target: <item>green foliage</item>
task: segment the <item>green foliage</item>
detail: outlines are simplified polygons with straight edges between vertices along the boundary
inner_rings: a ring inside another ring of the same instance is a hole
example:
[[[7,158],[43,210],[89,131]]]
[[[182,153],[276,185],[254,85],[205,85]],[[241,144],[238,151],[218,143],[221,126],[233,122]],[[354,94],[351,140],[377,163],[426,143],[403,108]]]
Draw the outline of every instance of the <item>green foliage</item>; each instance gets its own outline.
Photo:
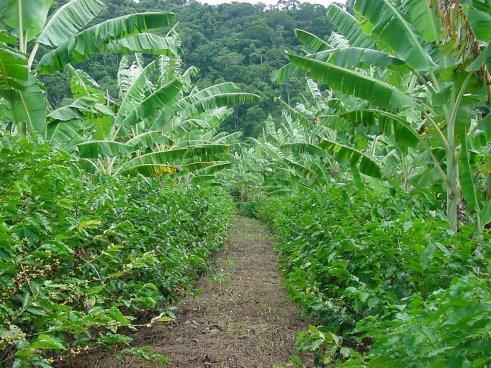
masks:
[[[456,235],[449,228],[443,211],[434,205],[432,197],[424,192],[416,199],[399,192],[368,189],[361,191],[351,184],[338,184],[325,189],[308,190],[288,197],[272,197],[261,206],[260,217],[268,221],[279,237],[285,283],[292,297],[323,326],[324,332],[312,331],[300,338],[305,350],[316,350],[318,360],[327,366],[362,366],[365,359],[368,366],[421,367],[465,366],[484,367],[486,354],[489,349],[489,293],[486,289],[490,238],[489,233],[480,238],[471,227],[465,227]],[[360,359],[360,353],[364,353],[366,358]]]
[[[182,39],[183,67],[196,66],[199,71],[196,77],[198,87],[202,89],[218,83],[229,81],[236,83],[242,91],[256,93],[264,97],[258,105],[244,105],[239,107],[227,119],[222,128],[228,132],[241,131],[247,136],[254,136],[259,133],[263,120],[270,114],[279,114],[282,108],[274,103],[274,97],[282,96],[286,100],[296,101],[300,99],[299,90],[304,82],[299,78],[290,80],[288,84],[280,85],[271,82],[271,74],[286,60],[284,50],[298,50],[299,44],[293,32],[296,27],[315,33],[322,38],[331,32],[326,19],[324,7],[305,3],[289,9],[270,8],[260,4],[232,3],[211,6],[198,1],[166,0],[144,0],[137,2],[129,0],[105,0],[106,7],[96,19],[102,22],[110,17],[127,15],[132,12],[167,11],[175,13],[178,24],[175,28]],[[96,80],[104,91],[108,90],[112,98],[117,96],[117,71],[119,56],[109,53],[103,53],[77,65]],[[70,98],[71,94],[66,82],[60,83],[59,78],[43,77],[47,87],[49,101],[58,105],[64,98]],[[57,1],[53,7],[59,6],[64,1]],[[61,72],[54,75],[61,77]]]
[[[79,351],[95,346],[127,345],[129,341],[123,335],[142,311],[155,311],[191,286],[194,273],[206,266],[206,257],[220,246],[233,208],[230,199],[222,190],[195,186],[174,186],[169,180],[164,187],[159,181],[139,177],[116,179],[104,176],[87,176],[66,154],[53,151],[49,146],[35,144],[25,139],[7,137],[0,140],[0,270],[0,354],[2,367],[13,363],[19,366],[41,365],[46,367],[60,355],[66,355],[70,350]],[[159,362],[163,360],[147,350],[130,349],[125,352]]]

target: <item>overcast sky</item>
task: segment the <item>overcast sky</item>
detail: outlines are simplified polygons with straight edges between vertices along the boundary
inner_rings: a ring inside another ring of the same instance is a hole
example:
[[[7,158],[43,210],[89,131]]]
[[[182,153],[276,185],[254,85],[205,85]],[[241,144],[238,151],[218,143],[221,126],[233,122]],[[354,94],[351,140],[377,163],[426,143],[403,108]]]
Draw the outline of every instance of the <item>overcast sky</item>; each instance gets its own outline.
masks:
[[[237,2],[257,3],[261,2],[270,5],[275,5],[277,4],[277,0],[237,0]],[[333,2],[336,1],[334,0],[299,0],[302,2],[306,2],[310,3],[317,4],[327,5]],[[232,2],[232,0],[197,0],[203,3],[211,4],[215,4],[226,3]],[[336,0],[339,4],[339,2],[344,2],[346,1],[340,0]]]

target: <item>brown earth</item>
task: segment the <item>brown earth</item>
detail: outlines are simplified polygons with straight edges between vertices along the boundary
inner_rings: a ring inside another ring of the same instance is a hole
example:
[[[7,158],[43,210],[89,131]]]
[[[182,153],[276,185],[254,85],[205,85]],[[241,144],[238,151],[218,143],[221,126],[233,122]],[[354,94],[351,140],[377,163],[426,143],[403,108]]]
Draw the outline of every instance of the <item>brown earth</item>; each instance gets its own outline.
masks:
[[[277,259],[274,249],[274,240],[269,232],[258,221],[238,216],[230,234],[226,249],[217,256],[215,266],[198,284],[199,288],[195,296],[186,297],[177,305],[176,320],[171,323],[159,323],[135,333],[134,342],[136,346],[147,346],[171,359],[170,368],[270,368],[277,365],[281,367],[295,351],[295,337],[297,332],[305,327],[305,322],[288,299],[277,270]],[[155,367],[153,364],[131,357],[119,359],[103,353],[81,357],[68,366],[75,368]]]

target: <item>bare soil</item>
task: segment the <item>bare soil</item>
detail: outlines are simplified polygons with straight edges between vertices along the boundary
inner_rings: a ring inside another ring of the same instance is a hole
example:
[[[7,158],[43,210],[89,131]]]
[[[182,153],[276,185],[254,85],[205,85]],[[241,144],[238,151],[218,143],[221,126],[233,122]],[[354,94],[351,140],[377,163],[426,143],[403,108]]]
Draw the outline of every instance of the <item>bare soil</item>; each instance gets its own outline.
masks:
[[[227,247],[216,257],[216,264],[205,277],[200,280],[196,294],[185,298],[178,304],[175,321],[170,323],[159,323],[135,333],[134,342],[136,346],[148,346],[172,359],[169,368],[269,368],[283,365],[295,351],[295,334],[305,327],[305,322],[297,310],[288,299],[277,270],[277,261],[273,237],[258,221],[242,217],[237,217],[227,242]],[[70,363],[70,367],[77,368],[153,367],[153,364],[131,357],[119,359],[107,354],[100,353],[82,357]]]

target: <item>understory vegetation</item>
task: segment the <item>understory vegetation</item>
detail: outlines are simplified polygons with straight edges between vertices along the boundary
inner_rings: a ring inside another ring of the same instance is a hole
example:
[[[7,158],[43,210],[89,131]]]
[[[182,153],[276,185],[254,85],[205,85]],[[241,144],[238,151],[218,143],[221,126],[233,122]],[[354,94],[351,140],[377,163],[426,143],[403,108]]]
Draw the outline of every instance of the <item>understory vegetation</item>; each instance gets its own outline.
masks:
[[[163,184],[157,179],[126,179],[86,175],[65,153],[55,152],[47,145],[39,145],[24,139],[6,137],[1,140],[0,178],[1,188],[1,232],[0,311],[2,347],[1,364],[7,366],[15,361],[13,366],[45,366],[68,355],[74,355],[94,346],[105,347],[129,345],[132,339],[124,334],[150,322],[171,320],[173,316],[171,308],[173,299],[191,287],[195,275],[205,268],[207,256],[221,246],[233,208],[230,198],[221,189],[207,188],[202,189]],[[126,353],[142,353],[129,349]]]
[[[403,193],[370,190],[360,191],[352,185],[346,184],[312,192],[306,191],[287,198],[271,198],[260,208],[260,216],[267,220],[278,235],[286,286],[295,300],[322,325],[317,328],[313,326],[298,337],[300,349],[307,352],[314,351],[318,365],[361,366],[419,367],[424,366],[438,367],[461,366],[483,367],[488,363],[489,339],[489,295],[488,284],[482,276],[487,273],[490,237],[479,239],[471,227],[464,227],[457,235],[449,236],[448,224],[441,209],[436,208],[428,196],[414,200]]]
[[[98,348],[136,356],[164,366],[169,359],[146,348],[132,347],[133,331],[173,319],[173,303],[193,287],[193,280],[206,268],[208,257],[221,246],[236,207],[244,214],[262,218],[277,233],[284,283],[294,301],[311,317],[312,324],[297,336],[297,353],[286,365],[300,367],[489,367],[491,346],[490,254],[491,202],[491,4],[489,0],[354,0],[327,6],[301,5],[295,0],[281,0],[276,7],[229,4],[217,8],[192,1],[110,1],[107,9],[101,0],[39,1],[0,0],[0,289],[0,367],[62,367],[66,359]]]

